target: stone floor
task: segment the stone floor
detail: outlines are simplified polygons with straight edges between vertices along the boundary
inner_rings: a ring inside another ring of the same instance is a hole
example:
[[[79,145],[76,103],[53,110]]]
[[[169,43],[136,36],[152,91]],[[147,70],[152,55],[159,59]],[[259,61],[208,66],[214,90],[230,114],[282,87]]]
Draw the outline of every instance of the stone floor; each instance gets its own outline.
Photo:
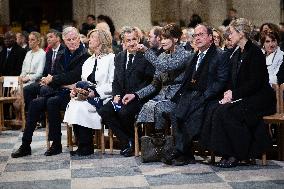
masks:
[[[241,166],[231,169],[222,169],[202,163],[180,167],[168,166],[161,163],[149,163],[145,164],[141,163],[140,159],[135,157],[125,158],[120,156],[117,150],[114,155],[110,155],[107,150],[104,156],[97,150],[94,155],[81,158],[77,157],[70,157],[66,144],[66,135],[63,134],[63,138],[64,152],[59,155],[48,157],[44,156],[45,146],[45,134],[44,130],[37,130],[34,134],[32,146],[32,155],[23,158],[13,159],[10,156],[11,152],[16,150],[20,146],[22,133],[19,131],[5,131],[0,134],[0,189],[34,189],[38,188],[69,189],[81,188],[86,189],[92,188],[96,189],[101,188],[167,188],[172,189],[189,188],[204,189],[216,188],[223,189],[228,188],[241,189],[246,188],[265,189],[263,188],[278,189],[284,189],[284,162],[274,161],[269,161],[268,166],[262,166],[258,165],[252,166]]]

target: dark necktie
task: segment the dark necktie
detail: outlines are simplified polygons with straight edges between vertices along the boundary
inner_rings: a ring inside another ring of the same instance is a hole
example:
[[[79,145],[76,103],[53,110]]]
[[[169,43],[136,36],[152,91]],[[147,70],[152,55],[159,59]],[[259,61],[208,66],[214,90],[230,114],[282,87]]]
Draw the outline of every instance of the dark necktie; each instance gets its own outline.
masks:
[[[51,61],[52,59],[51,68],[51,74],[55,74],[53,73],[54,71],[54,65],[56,57],[56,51],[53,51],[52,57]]]
[[[196,66],[196,71],[200,65],[201,61],[202,63],[202,59],[203,59],[205,54],[204,54],[202,51],[199,55]]]
[[[134,55],[133,54],[129,54],[129,59],[127,65],[127,70],[129,71],[130,70],[132,66],[132,62]]]

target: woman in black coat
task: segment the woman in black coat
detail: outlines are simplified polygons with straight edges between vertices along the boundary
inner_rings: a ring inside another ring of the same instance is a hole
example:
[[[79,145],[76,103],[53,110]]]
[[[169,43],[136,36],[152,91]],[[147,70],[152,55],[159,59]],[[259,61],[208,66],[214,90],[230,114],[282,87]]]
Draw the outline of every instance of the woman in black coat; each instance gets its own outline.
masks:
[[[229,37],[233,44],[238,46],[231,56],[230,64],[231,68],[231,74],[227,90],[224,94],[223,99],[220,100],[218,104],[211,108],[211,112],[208,114],[203,127],[202,137],[201,141],[203,145],[222,157],[221,161],[216,165],[227,168],[236,166],[240,160],[246,160],[254,158],[264,152],[271,144],[262,120],[262,116],[274,113],[275,109],[275,96],[273,91],[269,84],[269,79],[264,56],[259,47],[258,47],[248,38],[252,28],[250,22],[245,19],[241,18],[233,21],[230,25],[230,33]]]

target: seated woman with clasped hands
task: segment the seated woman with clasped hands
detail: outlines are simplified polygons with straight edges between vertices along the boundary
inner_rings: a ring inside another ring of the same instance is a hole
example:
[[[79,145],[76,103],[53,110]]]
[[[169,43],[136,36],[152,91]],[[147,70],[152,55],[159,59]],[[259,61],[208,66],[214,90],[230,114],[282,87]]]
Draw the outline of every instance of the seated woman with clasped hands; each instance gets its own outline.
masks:
[[[94,29],[88,33],[89,43],[89,47],[94,53],[91,57],[86,60],[82,67],[82,81],[78,82],[71,92],[71,100],[67,106],[64,118],[64,122],[66,122],[73,125],[74,133],[78,142],[78,149],[70,154],[82,156],[89,155],[94,153],[93,136],[93,129],[101,129],[101,118],[97,112],[98,105],[96,100],[106,102],[111,99],[112,85],[114,73],[114,56],[112,49],[112,38],[110,32],[98,29]]]

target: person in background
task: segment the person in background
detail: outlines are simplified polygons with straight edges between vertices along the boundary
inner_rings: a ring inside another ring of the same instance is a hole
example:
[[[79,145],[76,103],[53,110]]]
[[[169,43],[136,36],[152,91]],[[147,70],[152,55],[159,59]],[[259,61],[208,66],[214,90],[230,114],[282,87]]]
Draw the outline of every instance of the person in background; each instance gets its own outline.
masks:
[[[265,32],[261,37],[260,41],[262,46],[263,46],[263,50],[266,57],[266,63],[269,76],[269,83],[272,84],[277,84],[277,74],[281,65],[282,63],[283,65],[283,60],[284,52],[280,50],[279,43],[280,39],[278,33],[272,32]]]
[[[22,68],[23,61],[25,57],[26,53],[26,50],[25,50],[16,43],[16,36],[14,32],[10,31],[9,31],[4,34],[4,47],[0,53],[0,76],[19,76],[21,72]]]
[[[236,19],[237,17],[237,10],[233,8],[231,8],[228,10],[227,17],[223,22],[222,25],[227,26],[229,25],[231,21]]]
[[[221,49],[224,50],[224,41],[222,33],[218,30],[214,28],[213,29],[213,36],[214,42],[216,47]]]
[[[193,37],[192,36],[194,33],[194,29],[192,28],[185,28],[182,30],[182,34],[180,43],[184,48],[186,50],[190,52],[193,52],[194,50],[192,46],[193,41]]]
[[[96,17],[94,15],[90,14],[91,15],[87,15],[87,22],[82,24],[81,30],[80,33],[85,34],[83,35],[87,36],[88,32],[91,30],[96,28]]]
[[[16,33],[16,40],[17,44],[23,48],[27,51],[31,50],[30,49],[28,43],[28,38],[29,34],[25,31],[21,32]]]

